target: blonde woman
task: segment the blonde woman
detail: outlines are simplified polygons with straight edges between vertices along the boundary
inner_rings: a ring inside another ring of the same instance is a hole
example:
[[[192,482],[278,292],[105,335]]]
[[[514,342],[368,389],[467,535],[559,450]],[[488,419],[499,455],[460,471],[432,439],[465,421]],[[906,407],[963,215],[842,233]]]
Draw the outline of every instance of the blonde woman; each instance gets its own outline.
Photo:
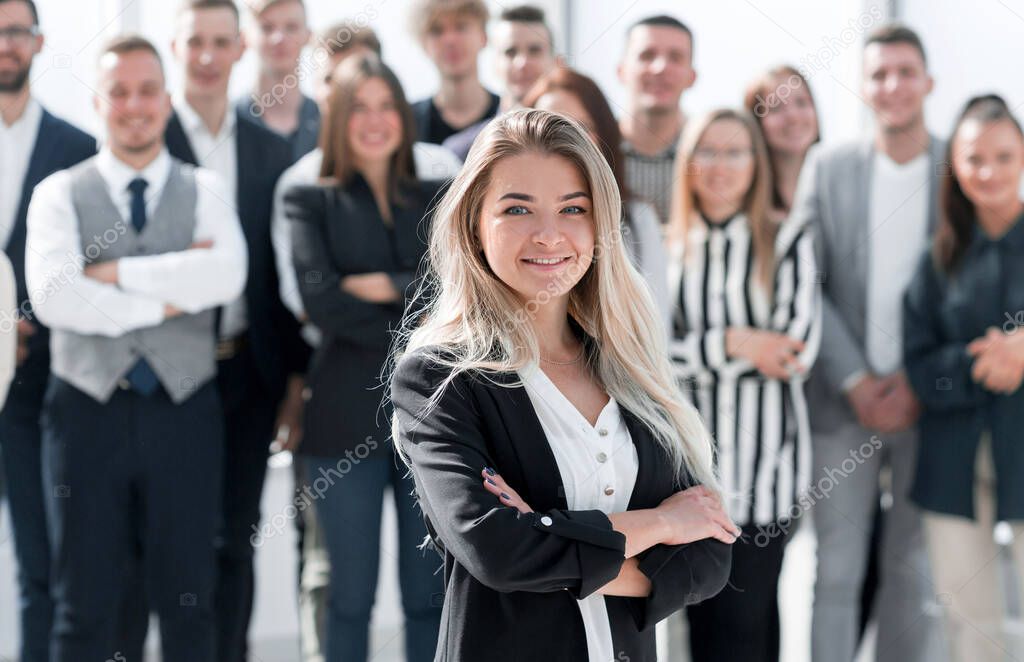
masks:
[[[655,661],[654,624],[678,609],[714,595],[723,587],[737,530],[722,508],[712,467],[711,443],[695,410],[682,399],[672,377],[664,337],[650,295],[621,244],[619,190],[606,160],[577,122],[544,110],[519,110],[493,121],[477,140],[464,167],[435,213],[429,249],[431,299],[410,335],[392,378],[396,446],[409,462],[432,541],[444,558],[445,604],[436,660],[452,662],[543,660],[566,662]]]
[[[730,515],[746,534],[735,546],[729,587],[711,600],[689,610],[693,662],[766,662],[779,660],[778,580],[791,525],[802,516],[810,471],[809,425],[804,395],[804,377],[815,358],[820,336],[820,307],[811,234],[806,229],[780,222],[770,206],[771,178],[767,150],[754,118],[746,113],[723,108],[689,124],[680,145],[673,205],[668,229],[674,326],[670,352],[685,392],[703,415],[716,441],[717,463]]]

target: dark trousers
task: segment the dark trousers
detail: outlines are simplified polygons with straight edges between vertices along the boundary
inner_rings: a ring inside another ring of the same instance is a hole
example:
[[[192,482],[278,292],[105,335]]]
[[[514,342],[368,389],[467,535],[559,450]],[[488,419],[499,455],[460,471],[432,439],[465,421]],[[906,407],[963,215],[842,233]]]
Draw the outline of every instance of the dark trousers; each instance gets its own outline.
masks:
[[[306,457],[308,486],[316,499],[315,508],[331,564],[324,662],[364,662],[368,660],[369,626],[377,585],[379,563],[382,553],[387,561],[397,556],[404,622],[405,654],[406,662],[429,662],[435,658],[444,595],[443,576],[439,571],[440,559],[433,550],[419,548],[427,533],[422,514],[412,495],[414,485],[405,468],[393,453],[391,444],[359,460],[360,452],[342,457]],[[387,486],[392,489],[396,503],[399,532],[397,549],[382,549],[380,541],[383,496]]]
[[[42,471],[42,455],[38,407],[18,406],[22,403],[10,402],[0,416],[0,449],[6,477],[6,487],[10,510],[15,554],[18,564],[21,645],[19,659],[25,662],[49,662],[49,638],[53,615],[53,605],[50,595],[50,554],[45,513]]]
[[[121,634],[126,573],[141,550],[140,566],[149,608],[159,614],[163,662],[212,662],[214,658],[213,594],[215,578],[214,540],[219,519],[223,425],[218,394],[212,382],[204,385],[184,403],[174,405],[162,390],[150,396],[118,389],[107,403],[101,403],[58,378],[52,378],[44,402],[43,427],[44,473],[54,558],[53,577],[55,613],[51,647],[51,662],[100,662],[117,657]]]
[[[784,531],[789,528],[777,525],[763,527],[743,526],[743,536],[733,545],[732,567],[728,584],[718,595],[686,610],[690,626],[691,662],[779,662],[780,630],[778,600],[778,583],[781,572],[785,546],[789,536]]]
[[[244,662],[247,658],[247,634],[252,613],[254,592],[253,546],[250,540],[260,521],[260,503],[280,395],[270,393],[261,383],[255,362],[258,358],[245,349],[233,358],[218,362],[218,386],[224,407],[225,457],[222,500],[223,518],[217,545],[218,575],[216,601],[217,625],[217,662]]]

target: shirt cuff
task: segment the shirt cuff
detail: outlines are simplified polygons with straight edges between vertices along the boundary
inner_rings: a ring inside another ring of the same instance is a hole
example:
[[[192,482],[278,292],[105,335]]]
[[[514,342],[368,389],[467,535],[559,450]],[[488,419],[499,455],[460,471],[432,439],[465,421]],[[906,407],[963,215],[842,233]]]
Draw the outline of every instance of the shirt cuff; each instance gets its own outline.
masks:
[[[840,390],[843,395],[847,394],[855,387],[859,384],[862,379],[868,375],[868,371],[861,369],[846,377],[840,384]]]

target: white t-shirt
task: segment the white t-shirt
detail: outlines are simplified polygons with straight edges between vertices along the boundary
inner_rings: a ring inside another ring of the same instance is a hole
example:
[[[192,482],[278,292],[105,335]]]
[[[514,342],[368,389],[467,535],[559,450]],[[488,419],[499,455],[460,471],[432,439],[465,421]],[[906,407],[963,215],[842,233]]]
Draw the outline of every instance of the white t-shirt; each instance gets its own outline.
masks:
[[[867,300],[866,349],[867,360],[873,372],[884,375],[898,370],[902,363],[902,303],[904,293],[911,280],[927,240],[927,221],[932,175],[929,155],[927,151],[901,166],[879,151],[875,153],[869,201],[869,256]]]

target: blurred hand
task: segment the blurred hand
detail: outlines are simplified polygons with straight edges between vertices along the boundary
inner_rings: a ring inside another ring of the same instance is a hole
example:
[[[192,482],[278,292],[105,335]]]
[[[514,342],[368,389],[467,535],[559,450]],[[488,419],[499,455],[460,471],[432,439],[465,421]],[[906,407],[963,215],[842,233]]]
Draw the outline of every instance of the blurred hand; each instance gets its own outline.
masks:
[[[908,429],[915,424],[920,413],[920,405],[903,371],[899,371],[881,379],[882,393],[877,410],[877,430],[881,432],[890,433],[900,432]]]
[[[988,329],[986,335],[971,342],[967,348],[968,353],[976,359],[972,368],[972,378],[988,390],[1003,394],[1011,394],[1018,390],[1024,380],[1024,334],[1016,330],[1011,335],[993,327]]]
[[[762,375],[770,379],[788,380],[793,376],[806,374],[806,367],[801,364],[797,357],[804,348],[803,342],[781,333],[744,327],[731,327],[726,330],[726,352],[729,356],[746,359],[753,364]]]
[[[285,398],[279,408],[275,426],[276,436],[274,442],[277,451],[297,451],[301,442],[303,431],[303,392],[305,388],[305,379],[299,375],[293,375],[289,377]]]
[[[391,303],[399,300],[399,294],[393,285],[391,280],[385,272],[374,272],[372,273],[350,275],[342,278],[339,284],[342,290],[362,300],[373,303]]]
[[[26,319],[22,318],[18,320],[16,329],[17,337],[16,362],[19,367],[29,356],[28,339],[37,332],[36,326]]]
[[[86,277],[96,280],[103,283],[116,285],[118,282],[118,259],[90,264],[84,268],[83,273]]]

